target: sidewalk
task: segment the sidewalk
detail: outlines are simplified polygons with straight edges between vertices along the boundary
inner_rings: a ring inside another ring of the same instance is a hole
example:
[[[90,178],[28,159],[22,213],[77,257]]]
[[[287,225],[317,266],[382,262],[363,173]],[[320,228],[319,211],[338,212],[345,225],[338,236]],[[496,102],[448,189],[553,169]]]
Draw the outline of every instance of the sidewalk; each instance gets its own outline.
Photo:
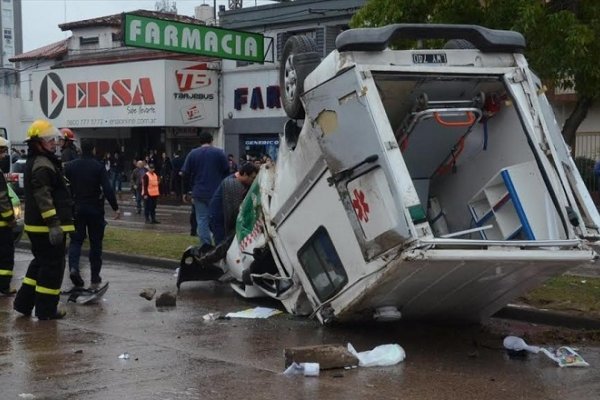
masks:
[[[170,194],[159,197],[157,207],[176,207],[183,210],[191,211],[191,203],[186,203],[182,201],[182,199],[177,198],[175,194]],[[122,191],[117,193],[117,200],[120,206],[122,205],[126,206],[135,207],[135,199],[131,191],[124,188]]]

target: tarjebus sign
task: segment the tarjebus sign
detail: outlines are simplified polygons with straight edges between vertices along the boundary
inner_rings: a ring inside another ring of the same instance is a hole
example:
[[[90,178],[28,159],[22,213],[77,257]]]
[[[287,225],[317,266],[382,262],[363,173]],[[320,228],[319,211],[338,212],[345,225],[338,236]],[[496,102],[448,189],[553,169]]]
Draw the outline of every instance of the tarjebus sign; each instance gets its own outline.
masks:
[[[147,48],[182,53],[208,56],[219,58],[263,63],[265,58],[264,45],[264,36],[256,33],[228,30],[220,28],[146,17],[125,13],[123,19],[124,42],[127,46]]]

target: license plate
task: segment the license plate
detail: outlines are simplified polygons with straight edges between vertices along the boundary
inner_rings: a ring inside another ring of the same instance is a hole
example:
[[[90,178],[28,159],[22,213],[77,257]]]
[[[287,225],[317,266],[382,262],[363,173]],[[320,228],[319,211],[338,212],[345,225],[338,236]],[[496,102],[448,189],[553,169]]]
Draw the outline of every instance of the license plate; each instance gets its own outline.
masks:
[[[418,64],[443,64],[447,63],[446,53],[430,53],[428,54],[412,54],[413,63]]]

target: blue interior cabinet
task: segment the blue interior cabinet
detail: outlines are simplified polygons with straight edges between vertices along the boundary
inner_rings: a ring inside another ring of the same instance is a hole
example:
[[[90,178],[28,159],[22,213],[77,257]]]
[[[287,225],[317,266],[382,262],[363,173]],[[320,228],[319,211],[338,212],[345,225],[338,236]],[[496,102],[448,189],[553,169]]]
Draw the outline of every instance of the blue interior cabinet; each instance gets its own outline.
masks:
[[[537,240],[560,239],[560,233],[555,221],[559,221],[558,214],[552,202],[536,164],[533,161],[501,169],[483,188],[472,197],[468,204],[469,210],[472,216],[474,227],[484,228],[479,231],[482,239],[491,240]]]

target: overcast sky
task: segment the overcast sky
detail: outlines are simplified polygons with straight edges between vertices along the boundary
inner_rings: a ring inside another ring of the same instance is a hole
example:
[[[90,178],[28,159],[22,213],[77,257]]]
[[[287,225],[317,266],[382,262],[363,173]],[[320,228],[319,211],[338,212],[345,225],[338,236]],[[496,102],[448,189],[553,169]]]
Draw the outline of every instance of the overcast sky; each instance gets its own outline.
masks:
[[[155,10],[156,0],[22,0],[23,28],[23,50],[26,52],[63,39],[71,35],[71,32],[62,32],[58,26],[58,24],[120,13],[120,12],[141,9]],[[180,15],[194,16],[194,8],[202,4],[213,5],[214,0],[174,0]],[[243,0],[243,7],[270,4],[274,2],[267,0]],[[222,4],[228,7],[228,0],[217,0],[217,7]]]

